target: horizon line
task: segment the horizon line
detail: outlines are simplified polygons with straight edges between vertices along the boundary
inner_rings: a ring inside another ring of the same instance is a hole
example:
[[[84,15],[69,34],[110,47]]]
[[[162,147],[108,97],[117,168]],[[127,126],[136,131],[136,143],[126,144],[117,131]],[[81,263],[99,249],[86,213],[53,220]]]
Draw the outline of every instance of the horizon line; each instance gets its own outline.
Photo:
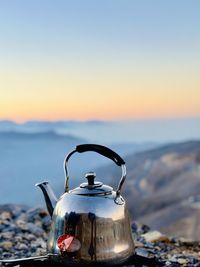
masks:
[[[121,119],[123,118],[116,119],[118,118],[110,119],[87,119],[83,120],[79,119],[39,119],[35,118],[26,120],[21,120],[23,121],[12,119],[3,118],[1,119],[0,117],[0,122],[12,122],[18,124],[25,124],[29,122],[47,122],[51,123],[60,122],[69,122],[86,123],[90,123],[95,122],[100,123],[122,122],[131,122],[136,121],[134,122],[141,121],[159,121],[164,120],[162,121],[173,120],[189,120],[200,119],[200,115],[196,115],[198,116],[185,116],[167,117],[169,116],[163,117],[157,117],[137,118],[127,118]]]

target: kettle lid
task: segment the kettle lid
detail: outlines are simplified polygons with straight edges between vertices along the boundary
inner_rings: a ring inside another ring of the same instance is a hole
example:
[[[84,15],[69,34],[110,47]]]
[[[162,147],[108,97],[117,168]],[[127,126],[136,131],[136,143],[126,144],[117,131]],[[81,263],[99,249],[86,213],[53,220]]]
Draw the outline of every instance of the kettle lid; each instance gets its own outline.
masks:
[[[107,185],[105,185],[101,182],[97,181],[94,181],[96,174],[93,172],[90,172],[86,173],[85,177],[88,181],[84,183],[80,184],[80,186],[70,191],[69,193],[71,193],[79,195],[104,195],[111,194],[113,190],[113,188]]]

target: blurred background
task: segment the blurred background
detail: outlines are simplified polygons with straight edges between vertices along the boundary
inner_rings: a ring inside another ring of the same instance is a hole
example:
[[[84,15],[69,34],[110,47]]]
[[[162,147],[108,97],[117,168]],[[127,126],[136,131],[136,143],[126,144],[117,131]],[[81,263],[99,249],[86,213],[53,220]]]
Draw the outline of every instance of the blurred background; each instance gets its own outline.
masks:
[[[152,0],[106,0],[96,1],[40,0],[28,1],[22,0],[12,1],[0,0],[0,184],[0,204],[17,203],[32,206],[44,206],[42,194],[34,185],[40,181],[49,180],[58,196],[62,194],[64,182],[63,163],[64,157],[79,143],[97,143],[109,146],[126,159],[128,175],[122,193],[128,204],[132,220],[136,220],[168,234],[198,240],[200,239],[200,30],[199,1],[173,0],[164,1]],[[84,175],[86,171],[96,171],[97,179],[116,188],[120,175],[120,168],[110,161],[92,152],[74,156],[70,162],[70,188],[76,187],[85,180]]]

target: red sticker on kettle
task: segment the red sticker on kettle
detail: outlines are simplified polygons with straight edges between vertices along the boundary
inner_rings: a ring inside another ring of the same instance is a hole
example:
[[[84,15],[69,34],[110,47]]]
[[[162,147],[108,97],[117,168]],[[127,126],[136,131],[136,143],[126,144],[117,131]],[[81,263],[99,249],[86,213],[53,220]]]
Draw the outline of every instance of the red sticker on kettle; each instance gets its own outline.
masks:
[[[61,252],[75,252],[79,250],[81,246],[81,244],[79,240],[73,236],[69,235],[63,235],[59,237],[57,241],[57,244]]]

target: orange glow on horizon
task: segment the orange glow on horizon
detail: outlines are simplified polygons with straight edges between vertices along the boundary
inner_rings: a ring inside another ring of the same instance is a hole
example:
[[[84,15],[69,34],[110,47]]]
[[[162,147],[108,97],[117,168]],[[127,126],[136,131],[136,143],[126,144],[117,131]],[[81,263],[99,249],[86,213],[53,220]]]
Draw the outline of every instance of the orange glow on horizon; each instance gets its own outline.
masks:
[[[49,110],[41,110],[37,108],[33,113],[32,110],[27,110],[21,109],[20,113],[13,115],[12,111],[4,114],[2,111],[0,115],[0,120],[13,120],[19,123],[22,123],[29,120],[49,121],[64,120],[89,121],[87,120],[103,120],[107,121],[118,120],[140,119],[144,120],[153,119],[157,119],[164,118],[162,119],[175,118],[185,118],[200,117],[200,112],[198,113],[195,109],[194,111],[182,110],[161,110],[155,109],[147,110],[124,110],[123,112],[119,110],[118,112],[114,111],[110,111],[106,108],[103,112],[98,110],[94,111],[88,110],[85,112],[77,111],[63,112],[63,114],[59,111],[55,111],[49,107]]]
[[[200,116],[200,92],[199,88],[200,82],[199,76],[192,73],[185,74],[176,72],[177,74],[172,73],[171,75],[163,73],[146,73],[144,74],[138,73],[133,76],[129,75],[118,75],[106,76],[102,77],[98,74],[94,73],[92,77],[82,73],[72,74],[67,76],[61,73],[30,73],[25,75],[24,73],[6,73],[0,76],[0,87],[5,89],[1,90],[0,107],[0,119],[9,119],[21,122],[29,120],[79,120],[83,121],[96,119],[103,120],[132,119],[143,119],[183,117],[196,117]]]

